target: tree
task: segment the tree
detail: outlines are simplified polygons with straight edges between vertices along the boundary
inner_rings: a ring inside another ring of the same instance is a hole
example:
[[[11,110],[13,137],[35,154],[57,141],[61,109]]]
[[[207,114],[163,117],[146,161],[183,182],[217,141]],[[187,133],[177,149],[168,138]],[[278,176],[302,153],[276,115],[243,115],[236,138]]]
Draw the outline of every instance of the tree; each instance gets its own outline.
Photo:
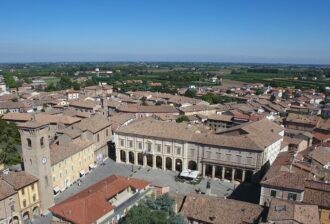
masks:
[[[183,224],[184,220],[182,215],[176,215],[173,209],[175,201],[167,196],[168,195],[164,195],[156,199],[149,198],[142,200],[138,206],[135,206],[129,210],[126,216],[120,223],[125,224],[149,224],[147,223],[154,224]]]
[[[189,121],[188,117],[184,115],[181,116],[176,119],[177,124],[178,123],[181,123],[185,121]]]
[[[188,88],[190,89],[187,89],[184,95],[188,97],[194,98],[194,96],[195,98],[197,93],[196,89],[192,88]]]
[[[75,82],[72,82],[73,89],[76,90],[80,90],[80,88],[81,88],[79,83],[77,81],[73,81]]]
[[[263,94],[263,90],[261,89],[256,89],[256,95],[260,95]]]
[[[1,161],[5,163],[3,164],[10,165],[16,164],[21,162],[21,158],[20,155],[17,150],[17,146],[21,144],[20,139],[20,135],[16,126],[13,122],[8,123],[4,120],[0,120],[0,161]]]
[[[147,99],[144,95],[141,99],[143,107],[144,106],[148,105],[147,104],[146,101]]]
[[[273,102],[276,100],[276,97],[273,93],[270,98],[270,101]]]

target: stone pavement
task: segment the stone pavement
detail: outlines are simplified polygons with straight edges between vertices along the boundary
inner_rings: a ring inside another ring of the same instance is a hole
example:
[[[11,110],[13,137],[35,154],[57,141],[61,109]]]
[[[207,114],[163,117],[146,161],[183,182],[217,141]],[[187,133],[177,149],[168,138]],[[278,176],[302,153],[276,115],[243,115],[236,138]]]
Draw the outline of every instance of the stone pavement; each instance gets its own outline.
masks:
[[[206,187],[207,179],[203,179],[200,184],[196,185],[192,185],[187,183],[176,182],[174,178],[178,173],[178,172],[160,170],[161,169],[153,169],[149,167],[144,168],[137,166],[133,166],[133,169],[131,164],[121,164],[117,163],[110,159],[108,159],[103,166],[99,166],[93,170],[93,171],[82,178],[82,182],[80,186],[76,184],[65,190],[55,197],[55,203],[58,203],[72,196],[105,178],[112,175],[117,175],[131,177],[145,180],[150,181],[152,185],[159,186],[169,186],[171,191],[181,194],[188,194],[189,192],[193,192],[197,189],[199,189],[203,192],[206,192]],[[221,197],[225,196],[229,196],[234,189],[234,184],[228,182],[217,180],[210,180],[211,184],[211,193]]]
[[[187,194],[191,192],[195,192],[196,189],[200,189],[202,192],[206,192],[206,184],[209,179],[203,179],[200,184],[196,185],[192,185],[187,183],[175,182],[175,176],[178,175],[178,172],[159,170],[161,169],[153,169],[149,167],[143,168],[139,166],[133,166],[130,164],[121,164],[117,163],[110,159],[108,159],[105,164],[97,167],[90,173],[83,177],[80,186],[77,185],[77,183],[73,185],[55,197],[55,203],[61,202],[85,189],[94,184],[109,176],[113,175],[117,175],[131,177],[145,180],[150,181],[152,185],[159,186],[169,186],[171,192],[182,194]],[[231,194],[235,187],[233,183],[217,180],[210,180],[211,184],[211,194],[219,197],[228,196]],[[33,223],[39,224],[40,223],[50,223],[51,215],[44,217],[37,217]]]

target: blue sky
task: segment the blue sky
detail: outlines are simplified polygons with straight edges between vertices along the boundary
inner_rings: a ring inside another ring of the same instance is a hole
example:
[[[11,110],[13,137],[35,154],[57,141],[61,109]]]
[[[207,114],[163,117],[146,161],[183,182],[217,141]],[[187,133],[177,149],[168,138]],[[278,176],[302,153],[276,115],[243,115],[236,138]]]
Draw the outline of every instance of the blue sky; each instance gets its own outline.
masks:
[[[2,0],[0,4],[0,62],[89,61],[184,61],[294,63],[311,63],[330,64],[330,1],[326,0],[119,0],[115,1],[107,0],[76,0],[58,0],[54,1],[38,0]]]

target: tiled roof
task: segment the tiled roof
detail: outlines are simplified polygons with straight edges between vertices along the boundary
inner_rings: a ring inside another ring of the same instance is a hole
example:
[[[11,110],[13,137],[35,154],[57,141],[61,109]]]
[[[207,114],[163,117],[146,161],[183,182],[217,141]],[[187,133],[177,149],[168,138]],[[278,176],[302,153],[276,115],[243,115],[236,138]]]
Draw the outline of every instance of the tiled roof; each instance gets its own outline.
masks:
[[[128,105],[123,105],[118,108],[118,110],[122,112],[135,113],[179,113],[179,112],[175,107],[168,105],[150,106],[144,106],[136,104],[126,104]]]
[[[312,159],[317,161],[318,162],[323,165],[329,164],[330,162],[330,148],[328,147],[318,146],[320,147],[318,147],[310,152],[309,155]]]
[[[1,179],[2,179],[12,186],[13,186],[14,190],[18,190],[39,180],[35,177],[23,171],[19,172],[10,172],[7,174],[3,174],[1,175]]]
[[[278,135],[278,131],[283,129],[280,127],[276,127],[277,125],[268,120],[266,121],[261,120],[253,123],[249,123],[250,127],[244,127],[249,134],[243,135],[217,135],[209,133],[199,133],[197,129],[193,126],[169,122],[163,122],[149,118],[147,119],[139,120],[131,123],[127,126],[118,129],[116,133],[141,135],[159,138],[172,139],[181,140],[209,145],[224,146],[228,147],[239,148],[262,151],[268,146],[276,141],[280,140],[282,137]],[[261,124],[253,124],[259,122]]]
[[[330,209],[330,184],[328,183],[321,182],[310,180],[309,180],[305,182],[305,189],[303,202],[307,203],[308,204],[313,204]]]
[[[320,222],[319,217],[318,206],[316,205],[309,205],[297,203],[290,201],[273,198],[270,204],[270,205],[267,218],[268,222],[289,223],[298,223],[319,224]]]
[[[16,192],[13,187],[1,178],[0,179],[0,201],[10,196],[15,194]]]
[[[110,127],[111,123],[106,117],[99,115],[95,115],[95,116],[88,118],[84,119],[80,122],[76,124],[73,125],[76,127],[77,127],[83,131],[87,130],[93,133],[95,133],[105,128]]]
[[[258,205],[240,201],[229,199],[225,199],[221,198],[195,194],[191,193],[192,194],[187,195],[184,201],[181,211],[188,218],[200,221],[207,223],[222,224],[228,224],[251,223],[255,223],[255,221],[259,219],[263,211],[263,207]]]
[[[77,153],[78,152],[83,150],[93,144],[93,142],[91,141],[83,140],[79,140],[77,141],[73,141],[63,144],[59,143],[59,145],[58,145],[55,143],[50,146],[50,155],[51,163],[52,165],[56,164],[61,161]]]
[[[113,210],[116,207],[110,203],[109,199],[130,186],[136,189],[143,189],[149,185],[149,183],[145,181],[137,179],[131,178],[129,179],[125,177],[113,175],[95,184],[79,193],[49,209],[51,210],[51,212],[57,216],[69,221],[73,223],[86,224],[93,223],[105,215]]]

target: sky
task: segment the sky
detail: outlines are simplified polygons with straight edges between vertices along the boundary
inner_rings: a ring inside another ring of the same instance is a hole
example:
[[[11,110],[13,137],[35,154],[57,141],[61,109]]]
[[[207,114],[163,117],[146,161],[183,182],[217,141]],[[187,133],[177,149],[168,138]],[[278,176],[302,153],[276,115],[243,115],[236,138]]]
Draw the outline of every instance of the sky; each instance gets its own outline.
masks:
[[[108,0],[3,0],[0,3],[0,62],[52,62],[75,61],[182,61],[205,62],[244,62],[277,63],[325,64],[330,64],[330,0],[120,0],[114,1]]]

